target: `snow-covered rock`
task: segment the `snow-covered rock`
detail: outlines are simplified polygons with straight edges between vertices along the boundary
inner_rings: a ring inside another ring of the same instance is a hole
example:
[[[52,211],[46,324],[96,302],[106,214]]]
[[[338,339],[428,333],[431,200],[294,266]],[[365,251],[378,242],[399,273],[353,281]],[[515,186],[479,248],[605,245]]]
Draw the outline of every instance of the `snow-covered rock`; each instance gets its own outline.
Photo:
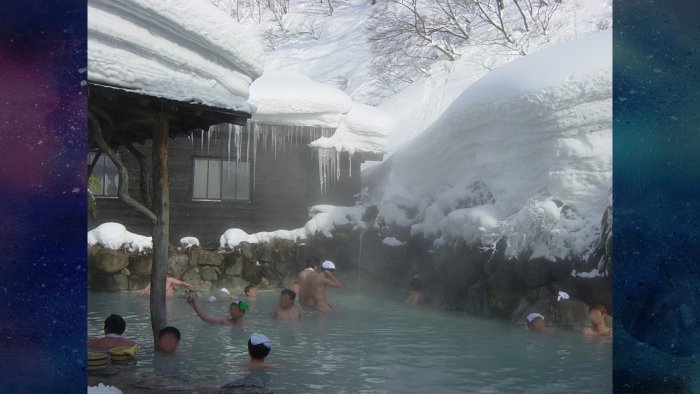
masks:
[[[183,250],[187,250],[193,247],[197,247],[201,246],[199,240],[195,237],[183,237],[180,241],[180,246]]]
[[[122,224],[112,222],[108,222],[100,225],[87,233],[88,245],[91,246],[98,244],[108,249],[119,250],[123,248],[130,252],[144,253],[152,249],[152,238],[129,232]]]

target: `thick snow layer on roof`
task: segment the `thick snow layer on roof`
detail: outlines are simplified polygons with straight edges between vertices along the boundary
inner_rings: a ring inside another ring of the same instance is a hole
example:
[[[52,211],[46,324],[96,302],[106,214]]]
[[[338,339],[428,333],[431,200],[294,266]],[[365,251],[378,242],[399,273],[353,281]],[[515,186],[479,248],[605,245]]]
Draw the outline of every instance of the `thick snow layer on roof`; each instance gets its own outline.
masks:
[[[352,107],[352,100],[348,95],[332,86],[316,82],[301,74],[286,72],[278,72],[266,71],[261,77],[254,81],[250,88],[250,102],[258,108],[253,120],[257,122],[280,125],[322,127],[335,129],[338,125],[343,114],[347,113]]]
[[[388,160],[362,175],[370,189],[370,199],[379,206],[379,215],[389,223],[412,227],[411,233],[438,237],[444,242],[458,238],[489,245],[504,236],[508,243],[507,254],[512,257],[529,251],[531,256],[552,259],[585,255],[599,238],[602,217],[609,203],[611,190],[612,128],[612,34],[607,31],[547,48],[519,59],[487,74],[462,92],[439,118],[421,134],[401,146]],[[419,98],[404,96],[406,106]],[[408,217],[406,211],[418,209],[419,215]]]
[[[246,101],[249,95],[249,84],[262,73],[264,61],[262,46],[256,38],[229,16],[205,0],[89,0],[88,5],[88,78],[90,82],[108,85],[148,95],[186,102],[192,102],[220,108],[231,109],[250,113],[253,109]]]
[[[316,148],[333,149],[337,152],[349,152],[352,156],[355,152],[364,153],[377,153],[381,154],[386,152],[387,135],[391,131],[393,122],[392,118],[382,110],[365,104],[355,103],[350,110],[342,119],[335,133],[330,137],[322,137],[312,142],[310,145]]]
[[[103,224],[88,232],[87,236],[88,240],[88,245],[91,246],[98,244],[108,249],[116,250],[125,249],[130,252],[134,252],[143,253],[152,249],[152,237],[148,237],[132,233],[126,230],[125,226],[121,224],[112,222],[108,222]]]
[[[320,233],[327,237],[332,237],[331,231],[340,226],[362,226],[366,225],[361,221],[365,208],[361,206],[341,207],[326,205],[319,205],[311,207],[311,214],[314,216],[306,223],[304,227],[292,230],[279,230],[272,232],[261,232],[253,234],[248,234],[243,230],[236,228],[228,229],[220,238],[220,249],[232,249],[237,247],[242,242],[252,243],[250,244],[269,242],[276,239],[295,241],[306,239],[316,234]]]

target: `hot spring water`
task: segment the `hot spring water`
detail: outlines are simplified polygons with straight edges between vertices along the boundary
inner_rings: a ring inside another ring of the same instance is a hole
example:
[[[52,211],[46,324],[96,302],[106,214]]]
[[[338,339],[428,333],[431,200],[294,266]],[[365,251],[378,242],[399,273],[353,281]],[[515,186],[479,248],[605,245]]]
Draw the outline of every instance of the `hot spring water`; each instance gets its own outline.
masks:
[[[329,289],[328,294],[330,304],[343,309],[339,312],[324,316],[313,314],[300,322],[282,322],[270,320],[268,313],[279,297],[279,291],[261,291],[246,315],[247,325],[241,327],[211,325],[201,321],[182,298],[167,300],[169,324],[178,327],[183,335],[177,355],[154,358],[149,319],[148,297],[139,298],[135,293],[89,293],[88,337],[101,335],[104,318],[111,313],[121,314],[127,322],[126,336],[142,344],[136,365],[124,368],[108,381],[119,387],[121,381],[141,381],[140,387],[180,388],[188,390],[217,388],[248,373],[240,364],[247,361],[247,338],[256,331],[270,337],[273,347],[267,361],[275,365],[261,375],[274,393],[407,393],[420,392],[453,393],[475,392],[488,393],[515,392],[548,393],[576,392],[603,393],[612,390],[612,347],[610,341],[587,338],[574,331],[558,330],[552,333],[535,333],[500,322],[475,318],[430,307],[415,309],[406,306],[401,295],[374,293],[363,290],[363,294],[356,294],[350,289]],[[198,301],[208,315],[227,316],[228,302],[207,302],[202,296]],[[89,382],[101,381],[93,376]]]

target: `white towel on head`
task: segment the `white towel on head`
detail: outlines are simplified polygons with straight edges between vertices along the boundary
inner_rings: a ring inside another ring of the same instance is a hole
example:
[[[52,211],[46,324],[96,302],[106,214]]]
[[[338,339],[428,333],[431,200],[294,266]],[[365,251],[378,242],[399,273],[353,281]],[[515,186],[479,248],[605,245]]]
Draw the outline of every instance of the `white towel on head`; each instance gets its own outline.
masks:
[[[565,292],[561,291],[559,291],[557,299],[557,301],[566,300],[570,299],[569,298],[569,295]]]

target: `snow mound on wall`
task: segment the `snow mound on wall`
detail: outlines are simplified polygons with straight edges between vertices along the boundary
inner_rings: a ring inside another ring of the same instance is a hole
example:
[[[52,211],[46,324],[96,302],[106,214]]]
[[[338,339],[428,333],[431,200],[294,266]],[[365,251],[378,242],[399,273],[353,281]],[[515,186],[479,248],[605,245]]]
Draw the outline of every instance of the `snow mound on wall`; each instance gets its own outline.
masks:
[[[88,77],[90,81],[141,93],[147,95],[252,113],[253,108],[245,101],[249,95],[249,84],[262,73],[264,61],[262,46],[259,41],[233,19],[206,0],[91,0],[88,4]]]
[[[152,237],[147,237],[129,232],[122,224],[111,222],[107,222],[88,232],[87,237],[89,246],[100,245],[107,249],[118,250],[125,249],[130,252],[144,253],[148,251],[152,250]]]
[[[289,72],[276,72],[266,71],[261,77],[254,81],[250,88],[251,92],[250,102],[258,108],[253,121],[269,124],[282,125],[321,127],[336,129],[343,114],[347,113],[352,108],[352,100],[347,94],[329,85],[316,82],[301,74]]]
[[[391,130],[393,122],[391,117],[381,109],[363,104],[355,103],[350,110],[343,118],[334,134],[330,137],[322,137],[314,141],[309,145],[315,148],[333,149],[337,152],[347,152],[351,155],[358,153],[375,153],[382,154],[386,152],[387,136]]]
[[[88,386],[87,389],[87,393],[90,394],[121,394],[122,392],[121,390],[113,386],[105,385],[102,383],[100,383],[96,386]]]
[[[367,174],[371,202],[379,206],[379,215],[389,223],[411,227],[411,233],[439,237],[441,243],[460,237],[470,243],[491,244],[504,235],[508,242],[507,255],[512,258],[530,250],[531,257],[560,258],[587,253],[600,234],[600,222],[608,203],[611,191],[612,125],[612,34],[607,31],[545,49],[514,61],[488,74],[467,88],[429,128],[402,146],[389,159]],[[416,208],[420,214],[410,219],[405,212]],[[404,96],[407,104],[416,98]]]
[[[233,249],[239,246],[240,242],[245,242],[253,244],[260,243],[266,243],[276,240],[287,240],[295,242],[300,240],[307,239],[312,236],[320,233],[326,237],[332,237],[331,231],[338,227],[345,226],[361,227],[366,225],[361,220],[365,210],[363,206],[341,207],[326,205],[319,205],[311,207],[311,212],[312,218],[306,223],[304,227],[292,230],[279,230],[272,232],[261,232],[253,234],[248,234],[243,230],[236,228],[228,229],[220,238],[220,249]]]
[[[180,241],[180,247],[184,250],[190,249],[191,248],[195,246],[199,248],[200,244],[199,240],[195,237],[183,237]]]

